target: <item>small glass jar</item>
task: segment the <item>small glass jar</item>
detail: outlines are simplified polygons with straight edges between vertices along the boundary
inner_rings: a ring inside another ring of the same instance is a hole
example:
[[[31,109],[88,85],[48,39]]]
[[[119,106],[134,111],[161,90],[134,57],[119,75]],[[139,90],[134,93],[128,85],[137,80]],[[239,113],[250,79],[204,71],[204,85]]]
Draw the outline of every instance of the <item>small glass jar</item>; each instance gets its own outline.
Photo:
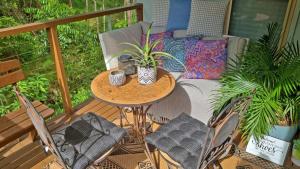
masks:
[[[125,74],[127,75],[131,75],[136,74],[136,69],[135,62],[136,61],[132,60],[132,56],[128,55],[121,55],[118,59],[118,67],[120,70],[124,70]]]

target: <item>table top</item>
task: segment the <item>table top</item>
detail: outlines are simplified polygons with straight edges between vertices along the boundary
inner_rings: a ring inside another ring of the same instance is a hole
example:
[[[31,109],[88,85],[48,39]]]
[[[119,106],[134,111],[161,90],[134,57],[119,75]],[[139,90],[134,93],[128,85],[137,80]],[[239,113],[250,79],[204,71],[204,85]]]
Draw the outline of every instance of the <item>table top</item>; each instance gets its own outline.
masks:
[[[118,87],[110,85],[108,76],[111,71],[106,71],[101,73],[93,79],[91,84],[91,88],[93,95],[97,98],[110,103],[122,106],[137,106],[150,104],[155,102],[167,96],[174,90],[176,82],[173,76],[168,72],[159,68],[157,71],[157,80],[155,83],[148,85],[143,85],[139,84],[137,80],[137,76],[127,76],[126,81],[124,85]]]

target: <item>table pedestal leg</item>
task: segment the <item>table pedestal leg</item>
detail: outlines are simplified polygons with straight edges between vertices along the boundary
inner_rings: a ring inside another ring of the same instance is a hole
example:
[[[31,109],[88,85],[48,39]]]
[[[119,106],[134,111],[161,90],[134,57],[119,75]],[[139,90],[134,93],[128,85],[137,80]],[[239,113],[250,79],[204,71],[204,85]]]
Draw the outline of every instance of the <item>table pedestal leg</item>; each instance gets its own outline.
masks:
[[[133,114],[134,130],[135,136],[136,136],[141,139],[141,142],[145,142],[143,140],[147,133],[147,125],[146,120],[147,112],[151,106],[151,105],[148,106],[132,107]]]

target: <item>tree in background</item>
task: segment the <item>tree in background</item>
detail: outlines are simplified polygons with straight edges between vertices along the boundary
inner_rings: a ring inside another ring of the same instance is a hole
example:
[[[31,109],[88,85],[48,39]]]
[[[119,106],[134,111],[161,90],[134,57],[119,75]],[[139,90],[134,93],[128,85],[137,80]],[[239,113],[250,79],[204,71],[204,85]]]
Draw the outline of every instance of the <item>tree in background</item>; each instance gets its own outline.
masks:
[[[41,100],[51,107],[55,109],[57,113],[62,112],[62,103],[54,69],[52,58],[50,51],[46,31],[37,31],[35,32],[26,33],[16,36],[11,36],[0,39],[0,60],[6,60],[12,58],[19,58],[23,64],[23,68],[28,79],[22,82],[22,91],[32,100],[37,99]],[[71,93],[71,98],[74,105],[80,104],[90,96],[90,82],[97,74],[105,69],[102,53],[98,40],[98,32],[105,30],[107,25],[105,20],[99,20],[99,25],[92,21],[84,21],[58,26],[59,39],[62,50],[63,58]],[[70,16],[82,13],[87,12],[91,6],[90,4],[92,0],[28,0],[24,1],[14,0],[0,0],[0,28],[9,27],[38,21],[42,21]],[[2,115],[17,108],[16,99],[12,93],[10,87],[0,89],[0,114]],[[100,0],[96,0],[96,7],[109,8],[123,5],[123,0],[112,0],[108,1]],[[124,14],[117,14],[112,16],[112,29],[126,26],[127,24],[124,20]]]

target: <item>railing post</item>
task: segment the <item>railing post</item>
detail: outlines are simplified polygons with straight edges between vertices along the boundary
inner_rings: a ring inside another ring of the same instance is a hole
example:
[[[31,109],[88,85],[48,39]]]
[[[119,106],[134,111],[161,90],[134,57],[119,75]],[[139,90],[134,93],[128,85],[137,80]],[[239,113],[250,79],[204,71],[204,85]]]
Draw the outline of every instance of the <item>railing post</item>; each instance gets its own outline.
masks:
[[[141,3],[136,4],[138,5],[136,9],[137,16],[137,20],[139,21],[143,21],[143,4]]]
[[[295,13],[294,13],[296,9],[297,4],[297,0],[289,0],[288,3],[288,5],[285,15],[283,26],[280,39],[279,43],[279,47],[284,47],[286,45],[288,37],[288,32],[289,34],[291,24],[293,19],[295,15]]]
[[[64,109],[66,113],[70,115],[72,111],[72,105],[70,97],[69,88],[67,83],[65,71],[63,61],[60,47],[57,33],[57,29],[56,26],[51,26],[53,27],[47,28],[48,38],[50,45],[52,55],[54,60],[57,78],[60,89],[62,96]]]

